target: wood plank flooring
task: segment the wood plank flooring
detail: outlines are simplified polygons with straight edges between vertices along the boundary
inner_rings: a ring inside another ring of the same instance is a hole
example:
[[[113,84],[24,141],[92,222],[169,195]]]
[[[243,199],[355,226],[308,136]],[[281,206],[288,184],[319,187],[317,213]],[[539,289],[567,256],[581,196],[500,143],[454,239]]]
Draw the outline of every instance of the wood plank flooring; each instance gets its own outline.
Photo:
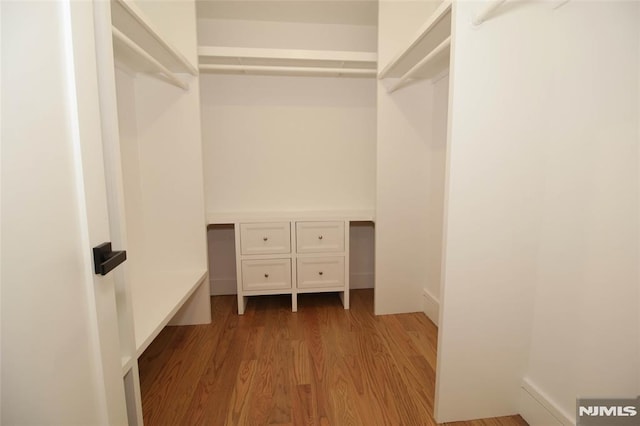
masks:
[[[351,290],[351,310],[344,310],[336,294],[299,295],[299,312],[291,313],[290,296],[266,296],[251,298],[244,316],[237,316],[236,298],[232,296],[212,297],[212,324],[199,326],[166,327],[139,359],[139,363],[145,425],[322,425],[435,425],[433,418],[437,329],[422,313],[380,316],[373,316],[373,290]],[[520,416],[450,424],[458,426],[527,425]]]

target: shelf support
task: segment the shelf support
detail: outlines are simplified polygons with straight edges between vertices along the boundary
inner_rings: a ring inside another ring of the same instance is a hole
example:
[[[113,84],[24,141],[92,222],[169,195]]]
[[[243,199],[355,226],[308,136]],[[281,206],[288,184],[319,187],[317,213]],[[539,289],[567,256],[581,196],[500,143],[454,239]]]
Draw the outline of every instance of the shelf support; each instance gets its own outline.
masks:
[[[490,0],[483,10],[478,13],[472,21],[473,25],[478,26],[482,24],[489,16],[503,4],[507,0]]]
[[[112,31],[113,37],[144,59],[160,73],[172,84],[185,90],[187,90],[189,86],[179,79],[167,68],[154,58],[147,52],[116,28],[112,26]]]
[[[430,62],[445,50],[450,48],[451,41],[451,37],[449,36],[426,56],[409,70],[402,76],[400,77],[398,81],[389,88],[388,92],[392,93],[401,87],[419,71],[422,67]]]

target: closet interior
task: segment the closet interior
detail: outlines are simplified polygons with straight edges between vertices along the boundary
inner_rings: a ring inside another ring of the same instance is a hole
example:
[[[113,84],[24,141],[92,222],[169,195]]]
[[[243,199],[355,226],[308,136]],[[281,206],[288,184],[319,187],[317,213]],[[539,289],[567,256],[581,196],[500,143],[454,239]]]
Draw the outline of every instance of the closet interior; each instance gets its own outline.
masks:
[[[438,326],[437,350],[435,370],[434,420],[441,423],[519,414],[532,425],[575,425],[577,397],[634,399],[640,392],[638,298],[639,269],[640,3],[627,1],[389,0],[336,1],[144,0],[76,1],[0,2],[2,29],[2,424],[142,424],[138,358],[167,325],[211,324],[211,294],[236,294],[238,315],[264,295],[285,295],[296,312],[299,293],[336,292],[348,316],[350,289],[373,287],[375,315],[423,312]],[[111,246],[114,252],[98,257],[96,248]],[[398,372],[415,380],[409,369]]]
[[[245,302],[260,294],[290,294],[295,312],[298,293],[322,291],[339,293],[347,309],[349,288],[373,286],[373,232],[375,185],[375,77],[377,69],[375,3],[354,4],[351,16],[339,15],[340,5],[313,3],[200,2],[198,6],[198,48],[207,216],[209,226],[211,294],[238,294],[239,312],[243,314]],[[311,233],[319,244],[308,246]],[[270,247],[281,240],[287,244]]]
[[[111,1],[115,97],[104,96],[107,108],[117,112],[118,131],[109,146],[118,166],[112,169],[113,226],[130,256],[118,297],[123,347],[123,368],[132,407],[139,405],[135,360],[165,325],[209,322],[209,295],[237,294],[239,315],[253,297],[271,294],[290,295],[292,311],[297,311],[297,295],[307,292],[338,292],[345,309],[349,309],[349,289],[375,287],[375,314],[423,311],[439,327],[436,418],[443,421],[517,413],[518,398],[530,404],[531,387],[522,375],[527,362],[533,297],[533,228],[539,212],[533,207],[541,173],[535,141],[516,152],[508,144],[522,137],[518,128],[503,124],[477,106],[493,96],[492,87],[508,99],[504,87],[533,98],[522,85],[545,56],[532,39],[535,20],[558,18],[564,11],[544,12],[540,5],[514,6],[501,14],[467,2],[262,2],[208,1],[196,3]],[[480,55],[508,57],[518,51],[517,41],[533,48],[511,70],[524,77],[511,79]],[[510,33],[518,34],[504,44],[496,43]],[[527,109],[540,114],[536,98]],[[486,393],[482,385],[490,380],[494,389]],[[494,253],[493,263],[484,260],[486,253]],[[518,122],[517,112],[503,111]],[[502,76],[500,89],[492,73]],[[478,355],[460,359],[461,352]],[[498,163],[503,154],[511,163]]]
[[[399,37],[378,22],[378,5],[374,2],[348,3],[355,8],[350,15],[337,5],[324,5],[325,13],[318,13],[318,4],[299,5],[288,18],[285,4],[279,4],[279,14],[273,14],[274,2],[198,2],[196,26],[184,5],[176,3],[156,4],[118,0],[111,3],[115,96],[118,134],[110,144],[120,163],[112,172],[121,187],[111,189],[118,208],[111,216],[129,258],[120,295],[121,329],[136,337],[122,364],[125,372],[135,368],[135,360],[165,325],[209,322],[208,294],[238,294],[238,312],[242,314],[250,297],[268,294],[291,294],[293,311],[297,311],[297,293],[336,291],[347,310],[349,289],[376,287],[376,313],[422,309],[421,288],[415,293],[397,287],[396,281],[417,279],[409,285],[424,287],[424,272],[430,274],[432,293],[438,295],[441,219],[442,179],[432,171],[443,158],[445,131],[435,134],[431,128],[445,128],[446,114],[432,105],[446,102],[451,2],[427,4],[435,12],[424,22]],[[391,149],[407,157],[394,159],[383,152],[380,135],[398,125],[381,118],[381,104],[397,102],[390,93],[412,83],[409,104],[429,117],[409,124],[424,127],[410,138],[394,135]],[[417,217],[393,218],[393,238],[387,239],[386,207],[399,208]],[[409,210],[395,188],[386,193],[385,173],[394,175],[392,187],[411,187]],[[417,262],[399,277],[387,278],[385,266],[402,268],[413,255]],[[139,400],[135,379],[129,387],[131,401]],[[423,181],[413,173],[419,168],[434,174]],[[209,277],[203,228],[208,225]],[[407,251],[407,258],[398,264],[393,258]],[[384,38],[401,40],[391,46]],[[175,26],[175,19],[184,19],[184,25]],[[430,316],[437,323],[437,308]],[[434,164],[425,169],[424,160]],[[415,14],[401,9],[393,12]]]
[[[338,292],[346,310],[349,306],[349,289],[375,287],[375,313],[422,311],[439,324],[444,194],[452,2],[348,2],[351,13],[335,4],[306,3],[198,2],[196,26],[183,5],[120,1],[112,2],[112,23],[119,134],[116,152],[120,157],[122,189],[118,224],[131,259],[126,269],[130,292],[122,311],[133,316],[135,344],[126,364],[130,365],[165,325],[208,322],[208,294],[237,294],[240,315],[252,297],[268,294],[290,294],[292,310],[297,311],[297,295],[307,292]],[[170,25],[167,16],[184,19],[185,26]],[[208,226],[208,261],[203,229]]]

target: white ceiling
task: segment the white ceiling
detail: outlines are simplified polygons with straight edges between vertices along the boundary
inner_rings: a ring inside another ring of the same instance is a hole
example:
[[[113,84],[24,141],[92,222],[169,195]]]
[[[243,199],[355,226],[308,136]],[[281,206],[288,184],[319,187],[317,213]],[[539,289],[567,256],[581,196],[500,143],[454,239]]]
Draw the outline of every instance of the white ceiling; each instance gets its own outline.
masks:
[[[309,23],[355,25],[377,26],[377,0],[196,0],[198,19],[229,19]]]

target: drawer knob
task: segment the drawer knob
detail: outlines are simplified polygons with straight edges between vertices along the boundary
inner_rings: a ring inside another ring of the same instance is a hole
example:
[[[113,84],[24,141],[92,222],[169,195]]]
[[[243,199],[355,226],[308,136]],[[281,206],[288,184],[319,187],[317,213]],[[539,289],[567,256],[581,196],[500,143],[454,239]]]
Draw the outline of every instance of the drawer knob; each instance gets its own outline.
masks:
[[[323,236],[321,235],[317,237],[319,238],[317,239],[322,240],[323,238]]]
[[[265,278],[269,278],[269,274],[267,273],[265,273],[264,276]]]
[[[322,270],[321,272],[320,270],[319,275],[322,276],[323,274]]]
[[[266,237],[263,237],[263,241],[266,241],[264,242],[268,241],[268,237],[264,236]]]

